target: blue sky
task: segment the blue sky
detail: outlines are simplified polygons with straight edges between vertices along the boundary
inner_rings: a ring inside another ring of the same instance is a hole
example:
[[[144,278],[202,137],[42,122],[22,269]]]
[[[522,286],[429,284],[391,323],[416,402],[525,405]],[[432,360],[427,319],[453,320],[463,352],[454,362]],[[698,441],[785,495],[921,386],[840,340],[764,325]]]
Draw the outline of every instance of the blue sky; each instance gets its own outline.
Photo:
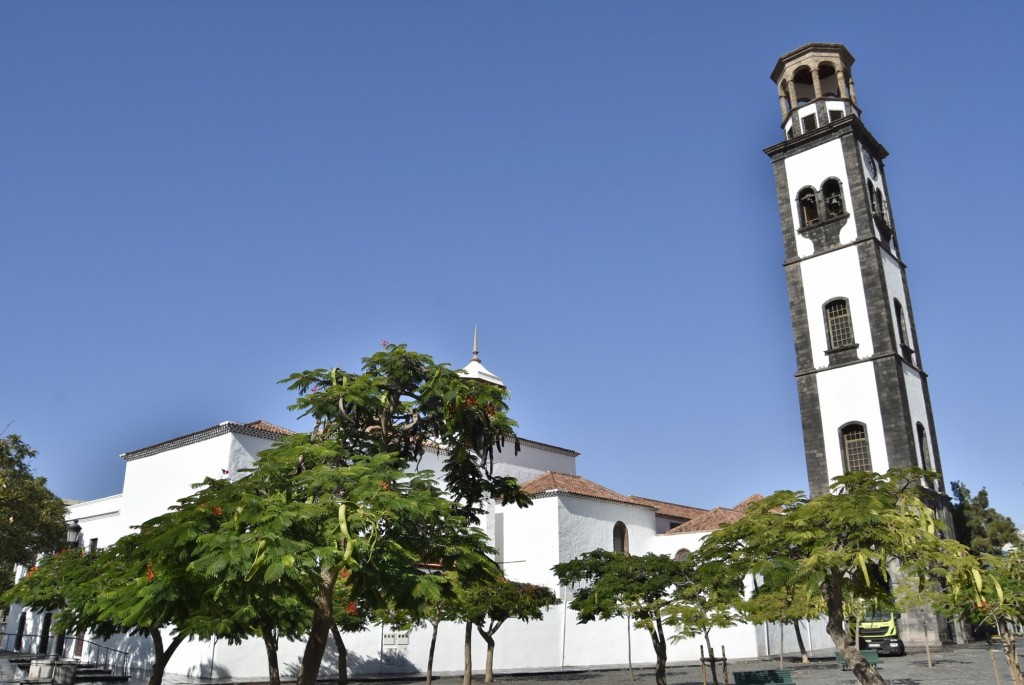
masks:
[[[618,491],[704,507],[735,504],[753,492],[807,488],[780,230],[771,166],[762,149],[781,140],[779,108],[769,75],[779,55],[810,41],[844,42],[857,60],[853,72],[865,124],[890,153],[886,167],[947,479],[989,489],[993,505],[1024,526],[1024,461],[1018,437],[1022,408],[1022,222],[1014,205],[1022,186],[1024,90],[1016,84],[1023,55],[1024,4],[907,2],[784,8],[777,3],[609,2],[479,3],[3,3],[0,9],[0,207],[5,332],[0,341],[0,421],[40,451],[35,466],[60,496],[88,499],[121,491],[122,453],[227,420],[266,420],[300,430],[279,380],[296,370],[331,365],[354,367],[386,338],[462,366],[470,357],[473,326],[479,324],[482,361],[510,385],[512,412],[526,437],[579,450],[578,472]]]

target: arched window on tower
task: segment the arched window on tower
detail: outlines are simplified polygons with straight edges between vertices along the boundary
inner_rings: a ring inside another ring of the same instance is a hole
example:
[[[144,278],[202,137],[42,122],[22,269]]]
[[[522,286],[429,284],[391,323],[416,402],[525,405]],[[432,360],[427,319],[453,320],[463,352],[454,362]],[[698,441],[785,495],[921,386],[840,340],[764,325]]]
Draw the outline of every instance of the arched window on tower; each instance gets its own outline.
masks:
[[[848,301],[844,299],[836,299],[826,303],[824,310],[825,315],[829,349],[837,350],[854,346],[855,341]]]
[[[613,530],[613,551],[617,553],[629,554],[628,532],[626,526],[623,522],[620,521],[615,523]]]
[[[906,360],[910,361],[912,353],[912,349],[909,344],[909,339],[903,307],[897,298],[893,301],[896,320],[896,326],[900,347],[900,351],[902,355]]]
[[[825,210],[825,218],[828,219],[836,218],[845,214],[845,207],[843,199],[842,188],[840,181],[835,178],[829,178],[822,184],[822,192]]]
[[[928,445],[928,435],[922,423],[918,422],[916,425],[919,448],[920,460],[921,469],[932,470],[934,467],[931,460],[930,451]]]
[[[797,200],[799,211],[801,227],[806,227],[814,224],[819,221],[819,213],[817,201],[817,195],[814,189],[810,187],[805,187],[798,193]]]
[[[869,180],[867,184],[868,186],[868,198],[871,212],[874,213],[878,211],[876,204],[875,189],[873,183]]]
[[[860,471],[872,471],[871,461],[865,424],[853,423],[840,428],[840,436],[844,468],[845,473]]]
[[[874,213],[887,223],[882,195],[880,189],[876,188],[874,190],[872,206]]]

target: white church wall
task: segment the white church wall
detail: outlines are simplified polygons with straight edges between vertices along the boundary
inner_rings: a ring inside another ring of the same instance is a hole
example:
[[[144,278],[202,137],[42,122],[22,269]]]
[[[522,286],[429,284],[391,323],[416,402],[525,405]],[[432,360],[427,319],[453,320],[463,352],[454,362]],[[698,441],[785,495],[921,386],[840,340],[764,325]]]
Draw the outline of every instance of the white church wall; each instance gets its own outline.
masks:
[[[613,530],[616,522],[621,521],[627,527],[629,552],[633,554],[643,554],[647,552],[654,537],[655,525],[655,514],[653,509],[603,500],[561,495],[558,521],[559,541],[559,562],[569,561],[583,553],[598,549],[613,550]]]
[[[136,525],[164,513],[180,499],[192,493],[194,484],[202,482],[205,477],[222,478],[229,465],[229,457],[234,439],[230,432],[208,439],[126,462],[122,511],[122,515],[127,525]]]
[[[695,532],[658,535],[651,540],[649,551],[668,556],[673,557],[681,550],[686,550],[692,552],[699,548],[704,538],[711,533],[704,531],[702,532]]]
[[[889,467],[873,364],[859,364],[830,370],[817,375],[816,379],[820,401],[822,424],[829,478],[840,475],[844,472],[839,432],[844,425],[851,422],[860,422],[866,427],[873,471],[885,472]]]
[[[509,578],[521,582],[528,582],[557,589],[559,583],[550,568],[560,562],[559,521],[559,497],[541,497],[536,499],[530,507],[520,508],[513,505],[497,508],[501,515],[504,541],[501,557],[503,569]]]
[[[842,183],[844,206],[848,209],[853,206],[849,181],[844,171],[837,175],[836,170],[846,170],[841,141],[837,139],[785,159],[786,178],[790,194],[790,210],[794,220],[794,236],[799,257],[806,257],[814,254],[814,247],[811,240],[800,235],[799,208],[797,204],[797,195],[802,188],[809,186],[820,192],[823,181],[835,176]],[[851,218],[840,232],[840,240],[844,243],[850,242],[856,233],[855,224]]]
[[[829,348],[823,307],[827,302],[836,298],[844,298],[848,300],[851,320],[853,327],[858,356],[864,358],[875,354],[871,338],[869,319],[858,254],[855,249],[846,249],[824,254],[800,263],[812,356],[815,368],[825,368],[830,363],[825,351]]]
[[[67,519],[76,520],[81,527],[80,544],[88,550],[91,540],[96,539],[97,548],[102,548],[108,546],[127,533],[131,532],[121,516],[122,494],[69,505]]]

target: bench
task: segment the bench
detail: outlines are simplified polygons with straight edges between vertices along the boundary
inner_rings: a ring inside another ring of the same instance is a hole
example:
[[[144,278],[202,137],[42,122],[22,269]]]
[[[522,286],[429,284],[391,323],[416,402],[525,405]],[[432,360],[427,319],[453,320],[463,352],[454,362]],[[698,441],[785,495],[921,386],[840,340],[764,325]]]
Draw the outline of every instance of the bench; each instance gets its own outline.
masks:
[[[876,666],[880,666],[880,658],[877,650],[873,649],[860,650],[860,652],[869,665]],[[840,652],[834,652],[836,661],[844,671],[850,668]]]
[[[736,685],[769,685],[774,684],[795,685],[790,671],[785,669],[779,669],[777,670],[739,671],[732,672]]]

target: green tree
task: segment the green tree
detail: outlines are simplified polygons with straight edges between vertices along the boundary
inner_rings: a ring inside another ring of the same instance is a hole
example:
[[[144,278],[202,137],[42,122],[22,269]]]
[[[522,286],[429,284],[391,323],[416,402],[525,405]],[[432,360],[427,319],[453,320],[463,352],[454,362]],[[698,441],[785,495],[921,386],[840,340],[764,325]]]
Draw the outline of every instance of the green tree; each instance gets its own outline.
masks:
[[[545,608],[559,603],[558,599],[550,589],[544,586],[498,578],[494,581],[476,585],[466,589],[462,593],[460,599],[468,623],[474,625],[487,645],[485,673],[485,682],[494,682],[493,663],[495,644],[494,635],[505,622],[512,619],[528,622],[532,620],[542,620]]]
[[[214,605],[223,609],[211,621],[208,632],[235,645],[249,637],[262,639],[267,654],[268,678],[271,685],[280,685],[278,646],[281,639],[298,640],[304,635],[312,616],[308,578],[294,559],[309,549],[293,535],[294,520],[286,517],[271,517],[264,504],[278,494],[262,487],[259,479],[236,481],[206,479],[192,495],[180,501],[175,513],[167,518],[173,524],[162,531],[168,545],[183,545],[190,551],[188,559],[183,559],[188,571],[197,575],[196,581],[209,587]],[[273,539],[280,564],[268,565],[262,573],[251,573],[254,548],[259,544],[253,529],[259,529],[263,539]]]
[[[656,656],[656,685],[666,685],[667,641],[665,631],[665,620],[670,617],[674,588],[686,581],[682,566],[671,558],[651,553],[641,556],[632,556],[598,549],[552,567],[562,586],[574,586],[579,588],[568,606],[578,613],[578,622],[584,623],[624,616],[632,620],[634,628],[648,630]]]
[[[946,603],[941,608],[947,615],[956,616],[971,624],[986,626],[998,635],[1005,656],[1016,685],[1024,685],[1024,680],[1016,644],[1022,633],[1024,622],[1024,550],[1017,549],[1007,555],[980,554],[981,568],[963,570],[964,575],[956,585],[969,588],[969,592],[943,593],[940,599]]]
[[[987,490],[983,487],[973,498],[970,491],[962,482],[953,481],[950,486],[954,497],[953,510],[953,518],[958,540],[967,546],[976,554],[1000,554],[1006,544],[1020,545],[1019,531],[1013,521],[990,506]]]
[[[31,566],[39,555],[55,551],[65,544],[67,531],[65,521],[66,508],[63,502],[46,487],[46,479],[32,474],[29,462],[37,454],[17,435],[0,436],[0,591],[9,587],[13,581],[13,568],[17,565]]]
[[[211,601],[207,583],[202,582],[187,570],[187,563],[181,560],[191,552],[179,547],[168,546],[166,538],[159,535],[167,521],[166,516],[145,523],[140,532],[125,536],[101,552],[86,555],[75,549],[54,555],[5,594],[5,599],[23,604],[39,611],[57,610],[54,631],[62,633],[88,631],[105,638],[121,633],[145,635],[152,639],[155,659],[149,685],[160,685],[166,665],[180,644],[189,636],[209,637],[212,620],[221,612]],[[173,629],[171,641],[165,645],[161,632],[165,628]]]
[[[379,573],[395,578],[398,591],[426,599],[440,599],[443,585],[432,575],[415,571],[418,564],[437,560],[451,568],[458,558],[459,573],[491,573],[493,564],[472,545],[455,554],[439,550],[437,541],[451,541],[475,523],[487,498],[526,506],[530,500],[513,478],[494,476],[491,469],[496,451],[508,440],[515,440],[512,421],[506,415],[505,388],[473,380],[401,345],[386,345],[384,350],[364,359],[360,374],[334,368],[296,373],[286,382],[300,395],[292,407],[315,421],[311,433],[295,434],[262,454],[248,479],[259,478],[276,494],[263,505],[266,515],[293,519],[309,552],[294,556],[273,536],[253,527],[252,573],[280,573],[287,564],[298,564],[311,580],[313,610],[299,676],[300,685],[314,685],[335,616],[334,604],[339,578],[355,597],[370,597],[380,593]],[[442,475],[447,496],[442,496],[429,473],[413,471],[428,450],[439,450],[443,458]]]
[[[702,636],[708,651],[708,656],[713,658],[714,653],[709,634],[715,628],[726,628],[736,624],[739,618],[736,608],[743,600],[743,575],[734,568],[716,560],[701,561],[699,556],[690,555],[682,564],[682,572],[672,594],[672,600],[666,612],[666,624],[675,628],[676,632],[672,637],[673,643],[685,638]],[[718,679],[716,662],[712,660],[712,681],[717,685]]]
[[[844,600],[856,598],[878,606],[892,606],[895,600],[890,589],[888,570],[898,565],[905,582],[916,582],[920,588],[944,581],[948,585],[971,575],[967,570],[978,567],[957,541],[937,536],[935,517],[923,500],[919,484],[922,478],[935,476],[918,469],[903,469],[881,474],[870,472],[851,473],[834,478],[831,491],[808,501],[799,492],[781,491],[752,505],[744,518],[711,534],[699,550],[701,557],[729,564],[748,574],[767,572],[776,559],[791,557],[795,561],[788,584],[798,591],[820,593],[827,618],[827,632],[862,685],[884,685],[884,679],[863,658],[844,626]]]

